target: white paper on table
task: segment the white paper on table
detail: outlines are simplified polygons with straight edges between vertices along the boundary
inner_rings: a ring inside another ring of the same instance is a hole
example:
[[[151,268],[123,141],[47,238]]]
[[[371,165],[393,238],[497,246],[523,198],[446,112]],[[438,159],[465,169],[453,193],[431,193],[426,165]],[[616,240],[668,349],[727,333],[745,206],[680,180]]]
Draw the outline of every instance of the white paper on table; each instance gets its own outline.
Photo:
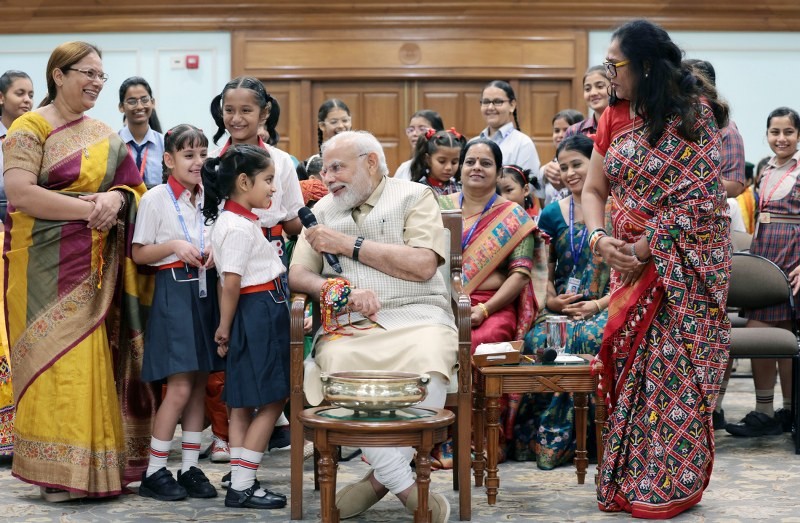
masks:
[[[586,361],[578,356],[567,354],[558,355],[554,361],[556,363],[578,363]]]
[[[510,352],[518,352],[510,343],[506,342],[499,343],[487,343],[478,345],[474,354],[475,355],[498,354]]]

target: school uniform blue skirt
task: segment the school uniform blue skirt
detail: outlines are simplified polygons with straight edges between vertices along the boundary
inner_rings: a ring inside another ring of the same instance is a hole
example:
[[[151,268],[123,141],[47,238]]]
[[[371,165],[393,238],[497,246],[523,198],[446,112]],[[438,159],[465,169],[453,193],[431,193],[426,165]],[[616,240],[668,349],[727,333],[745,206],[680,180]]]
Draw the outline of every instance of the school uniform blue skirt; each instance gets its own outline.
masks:
[[[154,295],[145,333],[142,381],[157,381],[178,373],[198,371],[203,372],[212,372],[224,370],[225,366],[224,360],[218,356],[214,337],[219,321],[219,307],[217,295],[217,272],[213,269],[206,271],[208,296],[200,298],[196,269],[175,268],[160,270],[156,273]]]
[[[289,394],[289,374],[290,360],[289,356],[290,324],[288,304],[284,293],[279,290],[270,290],[240,295],[237,309],[232,324],[228,352],[226,358],[226,380],[223,392],[223,399],[228,406],[234,408],[254,408],[288,398]]]

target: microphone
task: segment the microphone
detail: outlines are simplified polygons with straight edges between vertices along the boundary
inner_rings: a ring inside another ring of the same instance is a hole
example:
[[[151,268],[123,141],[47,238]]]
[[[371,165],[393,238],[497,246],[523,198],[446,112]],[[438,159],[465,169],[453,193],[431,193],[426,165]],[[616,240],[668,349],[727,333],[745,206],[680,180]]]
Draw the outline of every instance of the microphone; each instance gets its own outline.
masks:
[[[310,209],[304,206],[298,210],[298,216],[303,226],[309,229],[318,225],[316,218]],[[335,272],[340,274],[343,272],[337,256],[329,253],[322,253],[325,259]]]

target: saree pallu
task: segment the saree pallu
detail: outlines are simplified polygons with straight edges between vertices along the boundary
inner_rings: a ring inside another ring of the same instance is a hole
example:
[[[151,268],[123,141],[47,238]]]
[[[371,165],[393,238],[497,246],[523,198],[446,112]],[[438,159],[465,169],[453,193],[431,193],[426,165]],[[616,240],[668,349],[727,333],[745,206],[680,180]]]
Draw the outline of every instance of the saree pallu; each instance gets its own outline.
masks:
[[[126,210],[108,234],[86,228],[86,221],[58,221],[37,219],[9,206],[4,246],[6,293],[6,315],[14,374],[14,394],[16,402],[14,476],[27,482],[93,497],[117,495],[128,482],[139,480],[146,465],[155,399],[151,389],[138,379],[141,366],[146,306],[152,296],[152,277],[139,275],[129,253],[138,200],[145,188],[138,170],[118,136],[104,124],[85,117],[55,130],[36,112],[18,118],[9,133],[5,149],[6,168],[17,167],[36,174],[38,186],[70,196],[119,189],[126,198]]]
[[[610,410],[604,438],[605,446],[598,487],[598,505],[602,511],[628,511],[635,517],[659,519],[671,518],[699,502],[710,479],[714,454],[714,436],[711,417],[728,358],[730,327],[725,310],[730,267],[729,217],[719,174],[719,138],[710,109],[701,104],[698,122],[699,141],[689,142],[676,133],[676,119],[670,120],[661,139],[651,149],[646,138],[646,128],[631,128],[613,137],[604,161],[614,203],[614,236],[630,243],[645,235],[653,256],[634,285],[622,286],[618,274],[612,271],[612,296],[599,359],[603,364],[601,388]]]

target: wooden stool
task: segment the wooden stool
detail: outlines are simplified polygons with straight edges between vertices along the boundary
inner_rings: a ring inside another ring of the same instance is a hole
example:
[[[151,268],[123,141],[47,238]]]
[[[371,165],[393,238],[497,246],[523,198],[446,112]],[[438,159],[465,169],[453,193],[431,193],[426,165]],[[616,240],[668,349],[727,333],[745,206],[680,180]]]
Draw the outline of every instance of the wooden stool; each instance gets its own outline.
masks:
[[[414,521],[418,523],[430,522],[431,515],[428,505],[428,496],[431,470],[430,453],[434,445],[447,440],[447,428],[455,419],[454,413],[446,410],[426,407],[416,407],[399,411],[395,417],[378,418],[365,415],[356,418],[350,410],[337,407],[327,406],[307,409],[299,414],[299,420],[303,424],[305,438],[314,443],[319,454],[318,463],[320,482],[321,519],[323,523],[338,523],[340,519],[335,503],[337,463],[335,450],[340,446],[363,447],[416,447],[416,480],[419,501]]]

